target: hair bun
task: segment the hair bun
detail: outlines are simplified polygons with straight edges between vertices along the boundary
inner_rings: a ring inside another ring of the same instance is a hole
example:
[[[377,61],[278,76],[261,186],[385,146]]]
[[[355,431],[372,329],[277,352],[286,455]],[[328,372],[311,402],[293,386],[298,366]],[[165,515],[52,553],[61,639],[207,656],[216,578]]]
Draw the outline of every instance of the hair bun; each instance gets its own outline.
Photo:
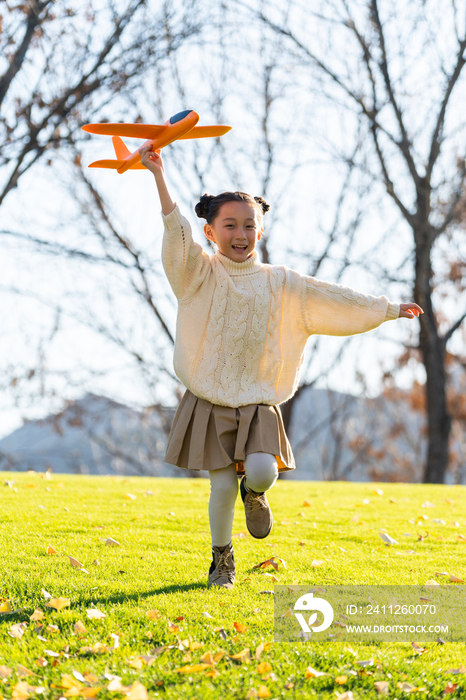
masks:
[[[199,202],[195,206],[195,211],[198,217],[201,218],[207,219],[209,207],[212,200],[215,199],[215,196],[207,194],[202,195]]]
[[[263,214],[267,213],[270,209],[270,205],[265,201],[263,197],[259,196],[255,196],[254,199],[257,203],[261,206]]]

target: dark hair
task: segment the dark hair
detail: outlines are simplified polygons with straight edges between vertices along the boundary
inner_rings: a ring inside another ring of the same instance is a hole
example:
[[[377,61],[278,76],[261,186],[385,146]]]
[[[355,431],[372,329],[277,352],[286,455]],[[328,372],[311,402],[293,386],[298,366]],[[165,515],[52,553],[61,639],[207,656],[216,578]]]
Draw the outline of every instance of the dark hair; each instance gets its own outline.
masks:
[[[232,201],[243,201],[255,207],[259,213],[261,218],[271,208],[261,196],[255,197],[243,192],[238,191],[236,192],[224,192],[216,196],[205,194],[201,196],[200,200],[195,207],[195,211],[198,217],[206,219],[207,223],[210,224],[215,220],[219,213],[221,207],[224,203]]]

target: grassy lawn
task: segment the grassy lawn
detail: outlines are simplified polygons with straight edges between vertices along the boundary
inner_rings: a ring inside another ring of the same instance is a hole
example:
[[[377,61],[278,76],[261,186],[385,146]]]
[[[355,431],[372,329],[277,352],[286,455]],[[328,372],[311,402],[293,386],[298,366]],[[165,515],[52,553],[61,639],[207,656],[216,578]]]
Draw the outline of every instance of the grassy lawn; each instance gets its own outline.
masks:
[[[30,698],[90,697],[141,700],[148,698],[329,698],[346,700],[364,698],[466,698],[466,673],[451,673],[466,664],[466,645],[430,642],[420,654],[408,643],[369,645],[290,643],[273,643],[273,594],[274,584],[423,584],[442,571],[466,580],[466,493],[463,487],[278,481],[268,495],[274,514],[274,528],[267,540],[255,540],[246,534],[242,499],[238,496],[233,538],[237,572],[234,590],[207,589],[207,572],[211,559],[208,513],[209,479],[166,479],[69,476],[3,472],[0,481],[0,544],[1,548],[0,599],[0,654],[0,698]],[[273,556],[283,558],[287,567],[256,569],[252,566]],[[386,547],[378,533],[382,527],[400,544]],[[64,598],[62,610],[47,606],[48,602]],[[443,585],[453,585],[447,575],[436,579]],[[70,555],[86,570],[70,565]],[[370,659],[374,662],[363,667],[356,662]],[[315,678],[309,668],[326,673]],[[47,554],[49,545],[58,553]],[[120,546],[105,543],[110,538]]]

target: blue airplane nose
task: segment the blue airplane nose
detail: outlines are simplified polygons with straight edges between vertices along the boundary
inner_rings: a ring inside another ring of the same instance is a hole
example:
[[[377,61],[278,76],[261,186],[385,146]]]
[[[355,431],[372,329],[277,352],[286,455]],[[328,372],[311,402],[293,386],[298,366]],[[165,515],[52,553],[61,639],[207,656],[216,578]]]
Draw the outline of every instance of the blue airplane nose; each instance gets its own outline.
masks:
[[[174,124],[182,120],[192,112],[192,110],[186,110],[176,114],[170,118],[170,124]]]

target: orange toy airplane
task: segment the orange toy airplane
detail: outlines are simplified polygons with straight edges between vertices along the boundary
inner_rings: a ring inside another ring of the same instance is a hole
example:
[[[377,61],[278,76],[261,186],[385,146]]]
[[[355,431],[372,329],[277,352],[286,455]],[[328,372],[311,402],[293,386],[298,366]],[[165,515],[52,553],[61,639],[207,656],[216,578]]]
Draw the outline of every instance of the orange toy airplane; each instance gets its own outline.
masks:
[[[178,139],[190,139],[220,136],[230,131],[232,127],[223,125],[196,127],[199,117],[197,113],[191,110],[187,110],[173,115],[164,125],[111,123],[87,124],[81,128],[90,133],[105,135],[111,135],[117,160],[100,160],[92,163],[87,167],[116,169],[118,173],[122,174],[130,169],[147,169],[140,163],[140,150],[145,146],[151,144],[154,151],[162,148]],[[149,139],[132,154],[122,140],[120,136]]]

